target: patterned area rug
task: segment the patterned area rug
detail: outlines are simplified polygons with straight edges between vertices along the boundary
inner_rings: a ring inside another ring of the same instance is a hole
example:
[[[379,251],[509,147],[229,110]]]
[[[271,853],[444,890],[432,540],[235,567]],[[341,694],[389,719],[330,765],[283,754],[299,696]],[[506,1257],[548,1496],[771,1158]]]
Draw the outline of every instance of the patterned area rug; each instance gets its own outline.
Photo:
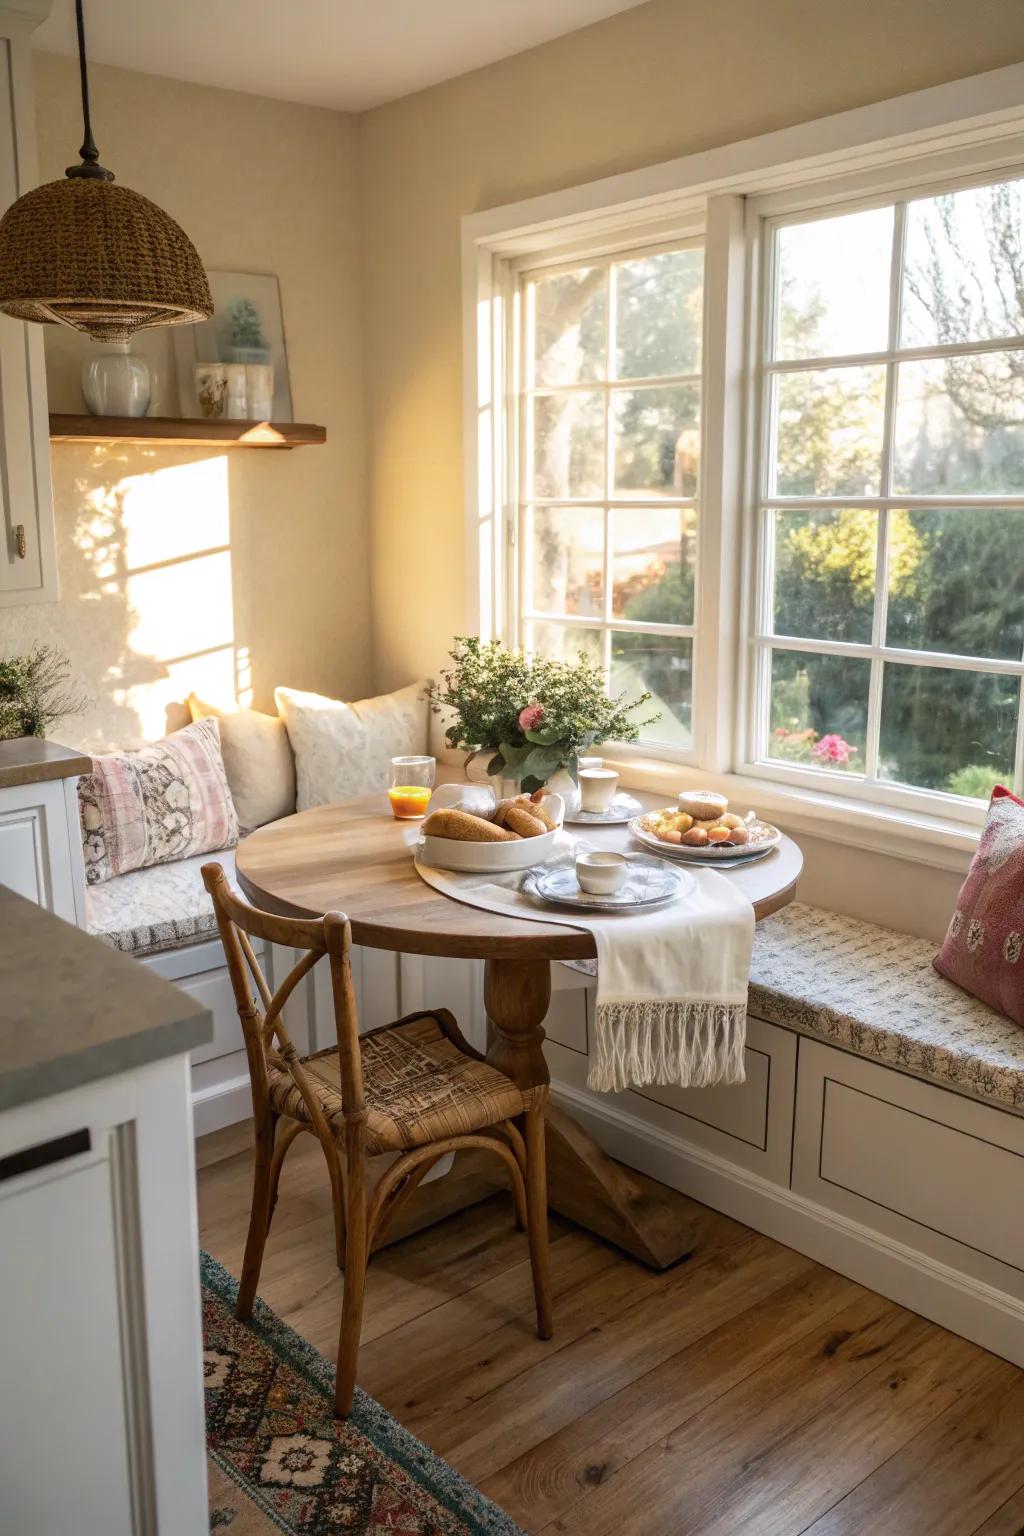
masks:
[[[251,1323],[239,1323],[232,1312],[238,1283],[205,1252],[201,1257],[209,1488],[211,1532],[240,1536],[268,1536],[275,1531],[310,1536],[524,1536],[519,1526],[441,1459],[402,1428],[378,1403],[357,1389],[354,1412],[348,1421],[337,1421],[332,1412],[334,1366],[257,1301]]]

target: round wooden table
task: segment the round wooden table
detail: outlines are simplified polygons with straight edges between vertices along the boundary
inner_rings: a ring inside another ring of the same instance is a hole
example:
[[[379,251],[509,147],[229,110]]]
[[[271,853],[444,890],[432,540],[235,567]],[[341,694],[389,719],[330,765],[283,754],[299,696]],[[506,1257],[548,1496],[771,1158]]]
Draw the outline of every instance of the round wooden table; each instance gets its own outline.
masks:
[[[488,1060],[523,1088],[549,1082],[542,1025],[550,1003],[550,962],[596,957],[592,935],[563,926],[503,917],[450,899],[425,884],[415,871],[411,852],[419,835],[419,822],[396,822],[382,793],[300,813],[257,830],[238,844],[236,867],[240,887],[256,906],[281,915],[308,917],[336,911],[348,914],[355,944],[396,952],[485,961],[485,1008],[491,1027]],[[549,1114],[549,1199],[552,1207],[659,1269],[689,1250],[689,1224],[676,1193],[613,1162],[566,1111],[552,1104]],[[759,920],[792,901],[803,860],[797,845],[786,837],[773,855],[734,868],[725,876],[747,895]],[[596,845],[613,849],[636,848],[626,826],[577,829]],[[645,795],[651,807],[662,802]]]

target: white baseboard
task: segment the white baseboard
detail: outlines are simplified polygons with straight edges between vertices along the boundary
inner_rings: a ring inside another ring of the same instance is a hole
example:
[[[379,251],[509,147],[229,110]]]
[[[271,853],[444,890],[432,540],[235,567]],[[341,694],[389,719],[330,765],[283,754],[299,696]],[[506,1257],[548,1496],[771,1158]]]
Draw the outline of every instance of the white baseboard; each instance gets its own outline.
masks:
[[[194,1134],[197,1138],[250,1118],[252,1112],[252,1098],[249,1078],[247,1074],[193,1091],[192,1098]]]
[[[552,1096],[574,1114],[611,1156],[795,1249],[1020,1366],[1024,1366],[1024,1302],[935,1259],[696,1146],[567,1084],[552,1082]]]

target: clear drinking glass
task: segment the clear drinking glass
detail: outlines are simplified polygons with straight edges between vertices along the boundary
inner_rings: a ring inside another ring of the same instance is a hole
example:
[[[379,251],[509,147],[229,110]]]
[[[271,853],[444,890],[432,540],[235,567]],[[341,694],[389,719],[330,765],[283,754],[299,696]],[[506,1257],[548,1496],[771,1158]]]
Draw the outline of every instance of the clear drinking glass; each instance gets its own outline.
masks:
[[[435,780],[436,762],[433,756],[401,756],[391,758],[388,795],[395,819],[420,819],[425,815]]]

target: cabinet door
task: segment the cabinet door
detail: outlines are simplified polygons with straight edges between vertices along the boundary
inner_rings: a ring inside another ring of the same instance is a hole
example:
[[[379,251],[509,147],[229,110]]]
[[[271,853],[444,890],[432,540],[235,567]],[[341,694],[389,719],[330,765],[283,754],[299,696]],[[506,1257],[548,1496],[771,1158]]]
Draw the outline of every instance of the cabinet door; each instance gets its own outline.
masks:
[[[118,1283],[109,1164],[95,1157],[89,1164],[36,1180],[29,1176],[22,1189],[0,1184],[0,1293],[4,1299],[0,1344],[0,1470],[0,1529],[8,1536],[87,1532],[126,1536],[135,1529],[127,1445],[122,1345],[118,1306]],[[53,1448],[57,1456],[48,1473],[44,1468],[43,1446]]]
[[[0,607],[58,598],[49,456],[49,425],[46,394],[42,328],[0,315]],[[31,60],[27,38],[33,21],[0,6],[0,211],[37,183],[31,80]]]
[[[0,791],[0,883],[73,923],[81,921],[78,911],[80,846],[74,780],[17,786]]]

